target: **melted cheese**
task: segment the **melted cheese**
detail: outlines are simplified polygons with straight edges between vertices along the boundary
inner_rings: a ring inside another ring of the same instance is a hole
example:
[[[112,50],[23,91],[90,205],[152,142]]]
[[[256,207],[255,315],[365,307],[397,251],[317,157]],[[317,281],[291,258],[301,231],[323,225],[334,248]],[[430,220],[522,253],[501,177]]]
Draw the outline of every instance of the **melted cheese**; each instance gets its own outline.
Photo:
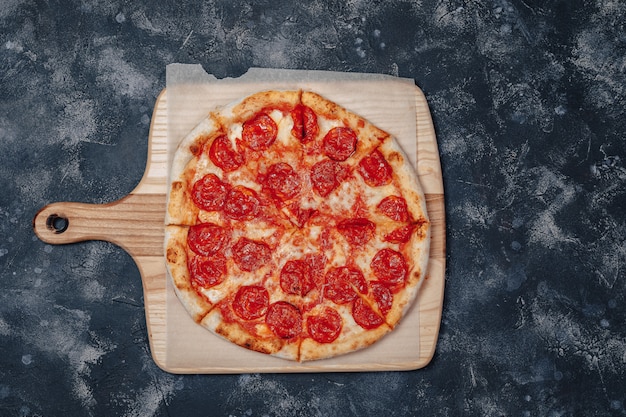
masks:
[[[353,207],[356,202],[356,193],[351,189],[352,185],[349,183],[344,181],[340,186],[328,195],[326,199],[326,203],[335,211],[349,211]]]
[[[212,303],[214,304],[218,302],[224,297],[224,293],[223,289],[216,289],[210,288],[212,289],[201,289],[202,294]]]
[[[318,115],[318,124],[320,132],[322,136],[326,135],[327,132],[336,127],[344,126],[345,125],[338,120],[336,119],[330,119]]]
[[[241,123],[235,123],[231,125],[230,124],[227,134],[227,136],[231,142],[232,145],[234,149],[236,149],[235,147],[236,143],[236,139],[241,139],[243,130],[243,124]]]
[[[276,141],[277,142],[284,145],[289,145],[292,141],[291,130],[293,126],[293,121],[289,115],[285,115],[282,111],[275,109],[268,114],[272,120],[276,123],[278,129]]]

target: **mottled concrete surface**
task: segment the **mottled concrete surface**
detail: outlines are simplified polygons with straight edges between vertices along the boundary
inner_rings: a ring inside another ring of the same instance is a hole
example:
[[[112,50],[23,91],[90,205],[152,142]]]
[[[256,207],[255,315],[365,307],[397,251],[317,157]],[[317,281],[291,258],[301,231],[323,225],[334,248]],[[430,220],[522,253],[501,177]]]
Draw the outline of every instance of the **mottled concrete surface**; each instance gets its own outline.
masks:
[[[618,1],[452,0],[295,2],[290,0],[262,1],[34,1],[2,0],[0,12],[0,416],[350,416],[373,415],[398,416],[626,416],[626,30],[626,3]],[[50,246],[35,238],[31,222],[38,209],[53,201],[111,202],[125,195],[139,182],[145,167],[150,116],[157,94],[164,88],[167,63],[198,63],[218,77],[236,77],[251,67],[310,69],[391,74],[414,79],[429,101],[438,137],[446,191],[448,268],[442,326],[435,356],[429,367],[419,371],[345,374],[269,375],[174,375],[163,372],[153,362],[149,352],[139,271],[128,254],[110,243],[90,242],[66,246]]]

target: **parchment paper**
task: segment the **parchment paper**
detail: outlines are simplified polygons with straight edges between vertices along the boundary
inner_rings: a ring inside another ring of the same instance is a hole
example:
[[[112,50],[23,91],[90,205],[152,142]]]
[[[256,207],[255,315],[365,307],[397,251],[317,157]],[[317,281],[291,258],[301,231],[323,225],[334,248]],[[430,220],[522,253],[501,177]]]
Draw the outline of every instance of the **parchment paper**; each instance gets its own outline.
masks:
[[[211,110],[253,93],[269,89],[285,90],[302,89],[314,91],[358,114],[396,137],[414,166],[417,158],[415,85],[414,81],[385,75],[253,68],[241,77],[220,79],[206,73],[200,65],[169,64],[166,71],[168,122],[168,162],[179,143]],[[329,370],[345,370],[353,364],[355,370],[376,370],[403,369],[419,356],[419,313],[413,307],[393,332],[372,346],[357,352],[330,359],[299,364],[244,349],[220,338],[193,322],[177,298],[169,278],[167,285],[167,361],[170,369],[194,367],[199,372],[217,373],[228,372],[291,372]]]

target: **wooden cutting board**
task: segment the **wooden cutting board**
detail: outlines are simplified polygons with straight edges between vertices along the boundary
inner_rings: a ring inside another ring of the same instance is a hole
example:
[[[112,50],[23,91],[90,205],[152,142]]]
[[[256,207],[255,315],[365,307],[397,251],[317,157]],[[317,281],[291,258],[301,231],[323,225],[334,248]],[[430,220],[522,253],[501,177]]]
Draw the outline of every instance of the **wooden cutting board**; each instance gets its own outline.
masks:
[[[150,128],[147,166],[143,178],[132,193],[118,201],[102,205],[68,202],[53,203],[40,210],[33,220],[34,231],[42,241],[52,244],[64,244],[88,240],[103,240],[117,244],[128,252],[138,265],[143,285],[147,326],[152,356],[159,367],[173,373],[318,372],[400,370],[418,369],[429,363],[434,354],[441,318],[445,277],[445,215],[443,185],[436,138],[426,99],[420,89],[414,86],[407,92],[415,101],[415,124],[413,132],[416,136],[417,171],[426,195],[428,212],[432,223],[432,232],[429,269],[416,303],[396,329],[386,337],[369,348],[336,358],[306,363],[295,363],[244,349],[219,338],[193,322],[177,299],[167,275],[163,253],[164,225],[167,186],[168,164],[172,149],[172,132],[168,127],[168,95],[165,90],[157,97]]]

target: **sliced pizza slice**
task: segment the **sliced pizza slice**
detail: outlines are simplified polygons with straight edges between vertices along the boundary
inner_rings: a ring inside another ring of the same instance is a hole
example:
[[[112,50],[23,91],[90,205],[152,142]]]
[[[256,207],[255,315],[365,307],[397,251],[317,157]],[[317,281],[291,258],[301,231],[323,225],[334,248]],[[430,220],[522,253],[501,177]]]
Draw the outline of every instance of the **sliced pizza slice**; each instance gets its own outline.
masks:
[[[327,299],[305,314],[304,319],[304,332],[306,336],[300,346],[300,360],[305,361],[322,359],[359,350],[369,346],[381,338],[392,330],[376,312],[362,303],[362,298],[358,296],[347,295],[335,294],[335,301]],[[345,289],[349,292],[356,292],[351,289]]]
[[[288,165],[293,169],[299,169],[298,165],[301,160],[301,151],[298,141],[293,137],[292,132],[294,125],[291,113],[298,104],[300,97],[300,91],[268,91],[255,94],[221,108],[214,116],[218,124],[224,128],[228,145],[243,162],[232,170],[252,181],[258,181],[259,175],[263,175],[274,165],[280,162]],[[227,165],[232,158],[228,154],[222,158],[216,157],[211,159],[212,163]]]
[[[239,285],[255,282],[261,277],[270,275],[276,267],[273,254],[277,249],[285,232],[284,228],[275,225],[265,224],[260,227],[259,222],[233,222],[227,221],[222,223],[202,222],[192,225],[170,225],[166,227],[165,251],[168,272],[172,278],[178,295],[186,300],[185,304],[196,321],[209,311],[212,307]]]
[[[280,300],[274,302],[270,293],[260,282],[255,284],[239,286],[237,291],[226,298],[202,320],[201,325],[218,335],[238,345],[255,351],[293,360],[298,360],[302,320],[299,309],[291,304]]]
[[[386,306],[387,301],[394,306],[400,306],[398,311],[402,312],[403,307],[413,299],[415,292],[410,292],[413,287],[419,285],[425,276],[420,264],[421,253],[415,253],[410,243],[420,239],[420,230],[410,225],[400,227],[394,222],[380,223],[376,224],[364,218],[354,218],[341,221],[336,227],[337,232],[342,236],[337,242],[345,256],[348,265],[360,270],[366,278],[367,290],[359,294],[365,303],[360,306],[361,311],[365,311],[365,307],[370,307],[385,321],[393,328],[403,315],[390,314],[391,309]],[[400,235],[397,230],[402,230],[401,237],[396,240],[388,238]],[[405,233],[404,228],[410,229]]]
[[[313,190],[311,194],[316,201],[310,205],[326,214],[338,217],[364,217],[370,219],[375,223],[393,221],[404,223],[418,222],[427,223],[426,206],[416,173],[407,158],[393,138],[390,138],[357,160],[354,167],[350,167],[345,163],[340,163],[326,159],[313,165],[309,171]]]
[[[317,157],[323,156],[335,161],[342,162],[360,158],[389,137],[388,133],[376,127],[365,119],[347,110],[341,106],[313,92],[303,91],[300,103],[306,108],[310,109],[312,113],[316,115],[318,128],[315,139],[305,145],[308,149],[307,155]]]

